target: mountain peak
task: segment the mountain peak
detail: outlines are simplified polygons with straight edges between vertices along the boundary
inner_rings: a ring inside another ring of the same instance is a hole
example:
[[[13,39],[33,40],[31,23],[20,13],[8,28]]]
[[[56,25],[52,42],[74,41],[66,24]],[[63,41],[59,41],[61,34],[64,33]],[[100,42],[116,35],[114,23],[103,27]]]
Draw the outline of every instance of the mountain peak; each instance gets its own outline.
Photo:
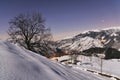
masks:
[[[116,26],[118,27],[109,27],[102,29],[104,30],[108,30],[115,29],[113,30],[119,29],[120,31],[120,26]]]
[[[99,29],[87,30],[80,33],[80,34],[84,34],[92,32],[97,32],[109,30],[120,30],[120,26],[116,26],[118,27],[109,27],[101,29]]]

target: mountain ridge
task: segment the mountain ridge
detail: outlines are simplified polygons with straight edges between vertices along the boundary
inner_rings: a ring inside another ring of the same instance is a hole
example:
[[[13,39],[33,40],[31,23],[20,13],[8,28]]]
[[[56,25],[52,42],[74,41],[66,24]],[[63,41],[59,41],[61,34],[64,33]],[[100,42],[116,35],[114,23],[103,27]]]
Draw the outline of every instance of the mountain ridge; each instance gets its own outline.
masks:
[[[111,28],[106,28],[99,30],[91,30],[83,32],[75,36],[73,36],[73,38],[64,39],[60,41],[58,41],[58,47],[62,49],[65,48],[63,49],[72,50],[82,51],[90,48],[99,47],[109,47],[114,48],[120,50],[119,46],[120,48],[120,27],[109,27]],[[87,48],[88,46],[88,44],[91,45],[97,45],[95,46],[91,46],[91,47],[85,49],[82,48],[81,50],[80,47],[84,47],[85,48],[87,46]],[[74,47],[74,48],[70,46],[76,45],[75,44],[75,42],[77,46],[78,44],[82,46]],[[86,44],[86,45],[85,47],[85,45],[81,45],[81,40],[83,40],[82,44]],[[84,40],[82,39],[87,38],[89,39]],[[87,44],[85,42],[91,42],[89,43]],[[101,45],[103,46],[98,46]]]

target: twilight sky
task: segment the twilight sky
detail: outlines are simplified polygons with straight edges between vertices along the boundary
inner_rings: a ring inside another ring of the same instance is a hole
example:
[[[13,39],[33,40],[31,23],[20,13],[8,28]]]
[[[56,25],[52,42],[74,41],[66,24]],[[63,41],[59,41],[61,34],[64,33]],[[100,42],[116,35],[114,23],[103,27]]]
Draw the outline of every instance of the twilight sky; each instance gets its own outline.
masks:
[[[62,39],[60,38],[68,37],[72,35],[74,35],[86,30],[100,29],[108,27],[116,26],[120,26],[120,0],[0,0],[0,38],[5,38],[7,37],[6,32],[7,31],[9,26],[8,22],[14,17],[20,14],[21,13],[33,12],[34,11],[41,12],[43,16],[46,20],[45,25],[46,23],[46,27],[50,27],[51,29],[51,31],[54,36],[55,40]]]

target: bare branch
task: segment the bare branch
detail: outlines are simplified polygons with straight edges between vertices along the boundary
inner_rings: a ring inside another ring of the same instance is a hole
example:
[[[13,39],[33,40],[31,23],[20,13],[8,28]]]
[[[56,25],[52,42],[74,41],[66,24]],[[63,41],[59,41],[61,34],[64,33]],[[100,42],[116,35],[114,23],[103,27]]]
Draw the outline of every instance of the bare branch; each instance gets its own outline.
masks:
[[[45,21],[41,15],[40,13],[34,13],[32,14],[21,14],[17,16],[10,20],[9,25],[10,23],[10,26],[8,30],[8,33],[11,38],[13,42],[16,42],[20,44],[26,48],[33,51],[43,53],[40,51],[49,51],[46,49],[50,49],[48,44],[52,37],[50,36],[52,36],[50,32],[50,29],[45,27],[44,23]]]

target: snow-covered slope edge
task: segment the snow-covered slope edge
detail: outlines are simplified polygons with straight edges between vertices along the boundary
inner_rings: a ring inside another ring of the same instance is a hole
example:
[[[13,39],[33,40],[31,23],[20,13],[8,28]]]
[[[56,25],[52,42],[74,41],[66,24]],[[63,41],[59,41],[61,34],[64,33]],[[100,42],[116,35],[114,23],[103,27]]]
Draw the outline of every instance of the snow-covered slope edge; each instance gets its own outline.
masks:
[[[66,68],[66,67],[56,62],[54,62],[46,58],[29,51],[21,48],[8,42],[4,41],[0,41],[0,80],[108,80],[105,78],[100,77],[102,76],[94,75],[92,74],[87,72],[81,71],[77,71],[70,68]]]

